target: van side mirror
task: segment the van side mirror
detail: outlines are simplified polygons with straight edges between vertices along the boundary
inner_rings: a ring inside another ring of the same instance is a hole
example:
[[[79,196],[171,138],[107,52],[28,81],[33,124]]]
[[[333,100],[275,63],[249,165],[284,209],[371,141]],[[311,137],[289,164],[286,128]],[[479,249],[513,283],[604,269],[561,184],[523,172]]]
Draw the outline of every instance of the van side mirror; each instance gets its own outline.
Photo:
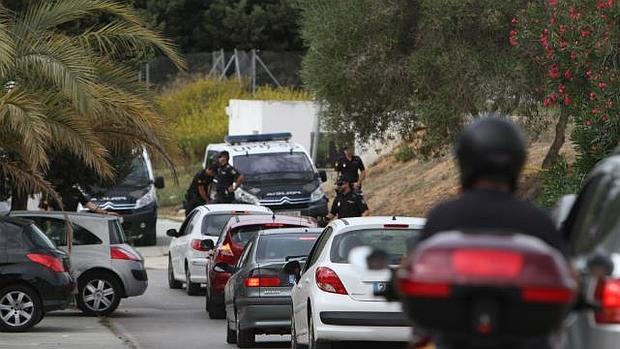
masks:
[[[325,170],[319,170],[319,176],[322,182],[327,182],[327,174]]]
[[[202,249],[206,251],[210,251],[214,249],[215,247],[213,240],[209,239],[203,239],[205,240],[201,240],[201,245]]]
[[[154,182],[155,188],[159,189],[163,189],[165,186],[165,184],[164,177],[160,176],[156,176],[158,177],[155,177]]]
[[[169,229],[166,231],[166,235],[170,237],[178,237],[179,235],[178,231],[175,229]]]
[[[284,273],[290,275],[294,275],[296,282],[299,282],[301,274],[301,266],[300,262],[296,260],[293,260],[288,262],[284,265],[282,269]]]

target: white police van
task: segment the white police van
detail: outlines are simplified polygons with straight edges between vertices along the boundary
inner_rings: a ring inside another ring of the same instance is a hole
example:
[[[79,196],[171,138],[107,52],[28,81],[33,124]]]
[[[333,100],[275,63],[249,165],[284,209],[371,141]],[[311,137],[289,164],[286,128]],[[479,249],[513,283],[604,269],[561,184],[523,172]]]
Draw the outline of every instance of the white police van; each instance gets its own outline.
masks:
[[[326,196],[321,186],[321,182],[326,182],[326,171],[318,171],[306,150],[300,145],[290,141],[292,136],[290,133],[271,133],[264,134],[225,136],[225,143],[215,144],[210,144],[206,149],[203,168],[212,163],[217,163],[217,156],[222,151],[228,151],[230,155],[230,162],[245,178],[244,184],[235,191],[235,200],[239,202],[265,206],[280,214],[299,215],[314,217],[324,217],[328,213]]]

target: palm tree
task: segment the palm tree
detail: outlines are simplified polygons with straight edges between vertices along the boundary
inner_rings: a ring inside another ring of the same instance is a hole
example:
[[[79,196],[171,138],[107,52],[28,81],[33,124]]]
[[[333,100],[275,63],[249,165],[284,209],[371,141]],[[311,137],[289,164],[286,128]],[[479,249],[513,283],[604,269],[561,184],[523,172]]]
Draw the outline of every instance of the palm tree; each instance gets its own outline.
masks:
[[[174,146],[154,101],[154,95],[138,82],[135,71],[131,69],[129,62],[142,60],[155,53],[166,55],[178,68],[184,69],[184,62],[171,42],[152,30],[148,29],[132,8],[110,0],[48,0],[31,5],[20,13],[14,13],[0,5],[0,182],[8,181],[14,190],[22,195],[37,192],[55,193],[43,176],[48,167],[50,154],[56,152],[72,154],[103,178],[112,178],[115,174],[110,162],[110,151],[133,149],[141,145],[158,154],[172,166],[170,152]],[[100,16],[96,24],[76,34],[65,29],[72,23],[85,23],[96,16]]]

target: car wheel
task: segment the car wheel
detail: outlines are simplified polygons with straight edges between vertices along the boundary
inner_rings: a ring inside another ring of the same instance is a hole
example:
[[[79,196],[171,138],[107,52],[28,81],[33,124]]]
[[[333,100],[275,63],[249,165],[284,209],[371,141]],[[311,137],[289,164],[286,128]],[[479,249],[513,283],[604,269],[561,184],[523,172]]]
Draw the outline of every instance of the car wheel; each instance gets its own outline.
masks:
[[[230,324],[231,322],[227,314],[226,319],[227,326],[226,337],[226,342],[229,344],[236,344],[237,341],[236,332],[235,330],[231,329]]]
[[[0,292],[0,330],[4,332],[18,332],[28,330],[38,323],[43,318],[42,303],[37,293],[30,287],[22,285],[14,285],[3,288]]]
[[[78,285],[77,307],[86,315],[93,316],[103,316],[108,315],[115,311],[120,302],[122,289],[119,281],[112,274],[101,272],[91,272],[79,278]]]
[[[309,349],[332,349],[332,343],[327,341],[317,339],[316,337],[313,318],[312,314],[309,314],[308,324],[309,342]]]
[[[181,289],[183,285],[182,282],[178,281],[174,278],[173,266],[172,265],[171,258],[169,258],[168,269],[168,284],[170,289]]]
[[[253,331],[248,329],[244,330],[241,330],[238,316],[236,316],[236,328],[237,346],[240,348],[250,348],[254,347],[255,343],[255,335]]]
[[[201,287],[199,283],[194,283],[190,281],[191,279],[191,274],[188,266],[186,264],[186,290],[188,295],[191,296],[200,295],[201,293]]]

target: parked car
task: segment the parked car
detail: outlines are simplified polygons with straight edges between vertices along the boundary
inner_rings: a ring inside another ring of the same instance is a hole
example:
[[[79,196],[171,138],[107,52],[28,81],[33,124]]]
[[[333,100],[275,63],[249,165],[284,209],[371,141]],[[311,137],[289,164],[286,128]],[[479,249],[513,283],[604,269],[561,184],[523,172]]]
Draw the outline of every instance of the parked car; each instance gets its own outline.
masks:
[[[75,282],[69,273],[69,260],[66,254],[58,249],[31,221],[16,218],[0,217],[0,331],[13,332],[25,331],[31,328],[41,321],[46,313],[55,310],[62,310],[68,306],[75,286]]]
[[[620,151],[600,162],[587,176],[567,218],[563,222],[563,233],[568,242],[568,253],[577,269],[583,294],[582,304],[586,306],[581,311],[571,313],[566,321],[568,342],[567,349],[590,348],[604,349],[617,348],[620,341],[620,169]],[[570,201],[570,197],[559,202]],[[598,307],[587,306],[596,304]]]
[[[298,261],[290,261],[284,268],[290,272],[296,270],[293,274],[298,281],[292,289],[292,315],[291,326],[292,348],[307,344],[310,348],[329,348],[332,343],[343,341],[372,341],[407,342],[411,332],[410,324],[399,303],[391,303],[375,294],[384,290],[390,278],[389,269],[360,271],[357,267],[349,262],[349,254],[354,248],[365,246],[386,251],[387,263],[393,268],[400,264],[408,252],[408,248],[415,245],[425,220],[420,218],[396,217],[363,217],[336,220],[328,225],[321,235],[310,253],[303,269],[292,267]]]
[[[232,216],[252,214],[273,214],[269,209],[261,206],[238,204],[215,204],[200,206],[193,210],[186,218],[179,230],[171,229],[167,231],[167,235],[172,237],[169,247],[168,272],[168,283],[170,288],[179,289],[185,284],[188,295],[195,295],[200,293],[202,284],[206,284],[206,274],[207,252],[203,245],[203,241],[209,239],[216,243],[222,230]]]
[[[72,212],[28,211],[12,211],[11,216],[26,218],[31,220],[58,246],[62,249],[67,249],[67,229],[70,223],[73,231],[73,245],[71,253],[72,275],[77,281],[78,289],[76,300],[78,308],[85,314],[93,316],[107,315],[115,311],[119,305],[122,298],[138,296],[144,294],[148,285],[148,279],[143,258],[140,253],[127,243],[119,218],[114,216]]]
[[[223,272],[214,272],[213,267],[218,263],[223,262],[232,265],[236,265],[247,243],[258,231],[279,228],[284,228],[305,227],[312,228],[316,227],[316,223],[310,218],[278,215],[252,215],[248,216],[235,216],[231,218],[222,231],[216,245],[206,246],[209,251],[206,270],[207,274],[206,310],[211,318],[221,319],[225,317],[224,298],[224,288],[231,274]]]
[[[225,286],[225,301],[227,328],[227,340],[229,344],[236,343],[241,348],[253,347],[255,342],[255,334],[290,334],[291,305],[290,291],[295,282],[282,269],[285,263],[292,259],[304,261],[322,230],[317,228],[288,228],[260,231],[250,240],[236,266],[223,263],[218,263],[214,268],[214,272],[228,272],[233,274]]]

